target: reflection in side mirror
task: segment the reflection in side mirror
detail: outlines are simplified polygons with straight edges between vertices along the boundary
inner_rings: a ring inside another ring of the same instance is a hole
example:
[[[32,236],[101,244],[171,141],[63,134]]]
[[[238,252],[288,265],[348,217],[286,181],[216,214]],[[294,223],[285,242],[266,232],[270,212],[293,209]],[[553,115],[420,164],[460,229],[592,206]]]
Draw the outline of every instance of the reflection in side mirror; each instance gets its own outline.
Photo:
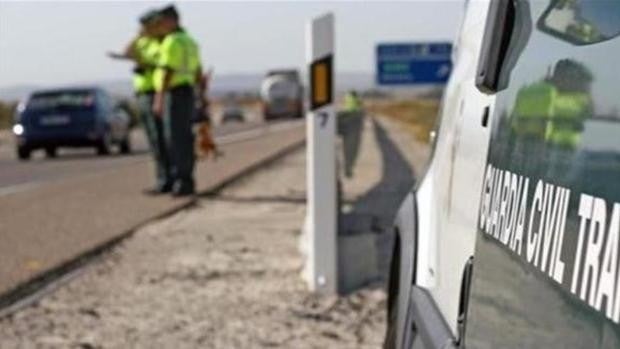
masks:
[[[538,23],[538,28],[549,34],[561,39],[577,45],[586,45],[608,40],[620,34],[620,1],[576,0],[554,0],[541,17]]]

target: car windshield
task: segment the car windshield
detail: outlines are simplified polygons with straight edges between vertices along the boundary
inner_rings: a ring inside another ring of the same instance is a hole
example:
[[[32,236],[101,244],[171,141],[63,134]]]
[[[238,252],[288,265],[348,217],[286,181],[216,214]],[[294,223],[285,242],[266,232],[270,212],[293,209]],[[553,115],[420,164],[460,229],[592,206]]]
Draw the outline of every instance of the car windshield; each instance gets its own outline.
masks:
[[[60,91],[56,92],[36,93],[29,100],[26,107],[29,110],[67,109],[90,109],[94,104],[94,94],[90,91]]]

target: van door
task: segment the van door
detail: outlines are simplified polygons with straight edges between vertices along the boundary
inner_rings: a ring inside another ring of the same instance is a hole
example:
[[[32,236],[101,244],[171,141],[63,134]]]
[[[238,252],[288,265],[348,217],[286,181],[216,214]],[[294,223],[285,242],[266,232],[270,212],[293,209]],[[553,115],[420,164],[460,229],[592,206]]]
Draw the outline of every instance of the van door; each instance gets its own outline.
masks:
[[[497,94],[489,151],[479,209],[473,278],[464,345],[473,348],[620,348],[620,283],[619,279],[620,207],[620,40],[620,1],[565,0],[543,1],[509,1],[516,7],[507,13],[513,16],[526,15],[528,20],[513,18],[506,22],[518,25],[531,24],[526,38],[512,36],[509,45],[521,40],[523,45],[517,50],[506,49],[517,60],[504,59],[503,75],[511,68],[507,88]]]

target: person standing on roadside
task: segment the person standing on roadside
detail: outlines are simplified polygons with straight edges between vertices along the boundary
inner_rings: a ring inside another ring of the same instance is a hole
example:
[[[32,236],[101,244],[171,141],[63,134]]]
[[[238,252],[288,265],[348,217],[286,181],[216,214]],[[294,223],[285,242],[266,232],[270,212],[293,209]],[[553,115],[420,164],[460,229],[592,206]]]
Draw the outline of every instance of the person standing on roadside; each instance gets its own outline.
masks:
[[[338,124],[338,135],[342,138],[343,142],[344,170],[346,178],[352,178],[354,175],[354,170],[359,153],[364,121],[364,113],[363,104],[358,94],[355,90],[350,90],[344,97],[344,107],[343,111],[339,113]]]
[[[169,151],[171,163],[171,173],[173,182],[172,191],[173,196],[185,196],[192,195],[195,191],[195,183],[193,174],[195,161],[194,144],[194,136],[192,130],[192,121],[196,101],[195,92],[197,86],[199,97],[204,94],[205,83],[203,78],[198,47],[196,43],[185,31],[181,26],[179,15],[175,7],[171,5],[166,7],[159,12],[160,19],[158,23],[164,36],[160,48],[160,54],[154,76],[156,93],[153,103],[153,113],[163,120],[166,145]]]
[[[155,92],[154,75],[155,69],[158,63],[160,46],[163,37],[159,26],[160,14],[158,10],[150,10],[139,18],[141,29],[140,33],[127,47],[122,54],[110,53],[109,56],[116,59],[128,59],[135,62],[133,84],[136,96],[138,111],[149,145],[155,163],[156,185],[152,188],[145,191],[149,194],[157,194],[170,192],[172,188],[168,151],[165,144],[163,123],[161,119],[154,116],[152,108]]]

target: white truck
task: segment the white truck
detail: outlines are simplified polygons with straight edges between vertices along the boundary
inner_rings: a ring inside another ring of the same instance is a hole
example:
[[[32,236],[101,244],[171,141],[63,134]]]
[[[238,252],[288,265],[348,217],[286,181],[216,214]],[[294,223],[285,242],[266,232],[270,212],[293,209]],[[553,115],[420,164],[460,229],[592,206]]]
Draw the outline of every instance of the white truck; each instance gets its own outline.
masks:
[[[262,102],[264,119],[269,120],[281,118],[301,118],[304,116],[303,103],[303,88],[298,70],[275,70],[267,73],[261,85],[260,93]]]

